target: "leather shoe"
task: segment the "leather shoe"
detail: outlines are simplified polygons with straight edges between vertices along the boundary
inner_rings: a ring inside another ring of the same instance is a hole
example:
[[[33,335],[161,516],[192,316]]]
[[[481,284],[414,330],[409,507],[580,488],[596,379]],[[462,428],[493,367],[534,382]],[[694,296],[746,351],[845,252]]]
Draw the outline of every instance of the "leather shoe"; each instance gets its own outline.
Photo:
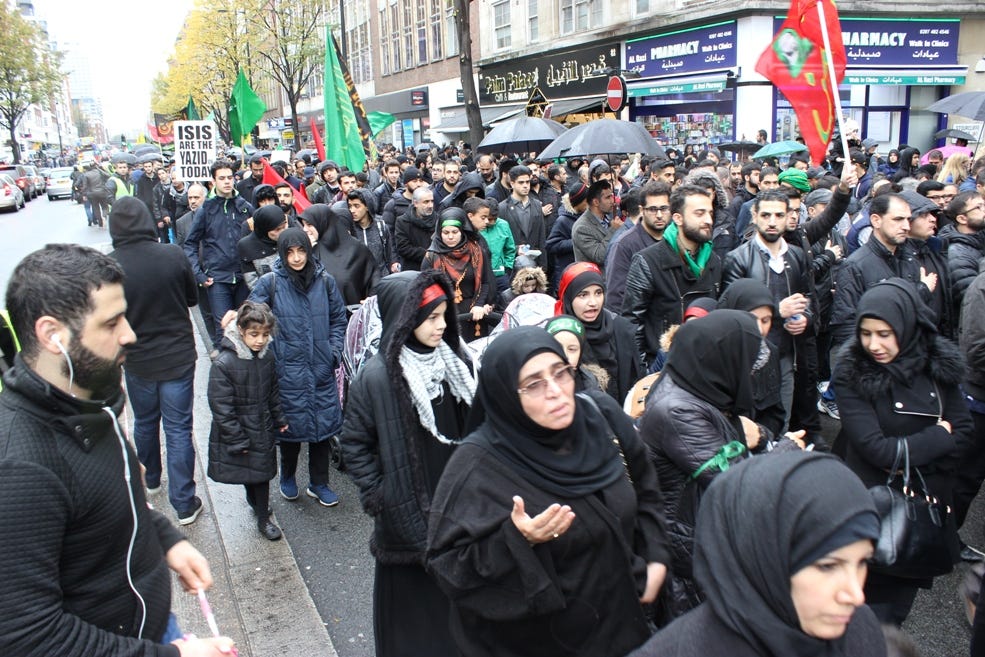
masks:
[[[258,518],[257,525],[259,531],[267,540],[274,541],[279,540],[282,536],[282,532],[272,521],[269,516],[264,518]]]

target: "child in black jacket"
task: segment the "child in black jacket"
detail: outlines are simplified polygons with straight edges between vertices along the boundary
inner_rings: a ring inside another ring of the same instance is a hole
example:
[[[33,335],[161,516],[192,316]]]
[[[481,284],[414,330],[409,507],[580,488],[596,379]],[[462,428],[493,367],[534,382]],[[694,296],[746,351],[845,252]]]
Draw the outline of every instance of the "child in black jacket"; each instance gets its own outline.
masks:
[[[273,353],[268,349],[276,320],[266,304],[247,301],[239,308],[235,321],[227,323],[219,354],[213,362],[209,380],[208,397],[213,417],[209,443],[208,477],[218,482],[244,485],[248,502],[256,514],[259,532],[269,540],[278,540],[283,533],[270,519],[269,496],[269,482],[277,473],[276,441],[273,430],[283,432],[288,428],[282,413]]]

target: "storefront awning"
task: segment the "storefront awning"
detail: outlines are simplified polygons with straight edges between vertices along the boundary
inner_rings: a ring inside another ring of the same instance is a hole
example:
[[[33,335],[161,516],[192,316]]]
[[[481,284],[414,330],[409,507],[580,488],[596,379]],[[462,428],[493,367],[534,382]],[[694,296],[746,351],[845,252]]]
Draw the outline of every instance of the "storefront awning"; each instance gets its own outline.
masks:
[[[469,129],[465,106],[440,110],[442,114],[440,125],[430,127],[432,131],[446,133],[455,133],[468,132]],[[487,128],[496,122],[511,118],[522,111],[526,105],[522,104],[499,105],[480,108],[483,127]]]
[[[897,67],[863,68],[848,68],[842,84],[851,85],[930,85],[937,86],[960,85],[965,83],[967,71],[967,66],[949,66],[935,68],[931,67],[911,68]]]
[[[717,73],[715,74],[663,79],[653,79],[645,81],[629,83],[627,87],[629,97],[642,97],[666,95],[673,95],[685,93],[718,93],[726,89],[728,77],[728,73]]]
[[[600,113],[603,111],[604,96],[588,98],[559,100],[550,102],[550,118],[556,120],[567,115],[587,112]]]

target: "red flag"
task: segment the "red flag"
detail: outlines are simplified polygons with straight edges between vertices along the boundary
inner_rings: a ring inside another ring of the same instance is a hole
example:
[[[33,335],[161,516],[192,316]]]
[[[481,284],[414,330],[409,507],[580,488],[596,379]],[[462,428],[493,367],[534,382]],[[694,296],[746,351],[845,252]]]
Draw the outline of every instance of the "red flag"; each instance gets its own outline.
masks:
[[[289,184],[286,180],[277,173],[270,165],[266,158],[262,158],[264,169],[262,183],[271,185],[275,187],[281,183]],[[294,201],[293,205],[297,213],[299,214],[312,205],[310,202],[295,190],[293,195]]]
[[[756,71],[770,80],[786,97],[797,114],[800,131],[810,151],[814,164],[822,163],[835,125],[834,88],[843,80],[847,61],[837,10],[832,0],[792,0],[788,15],[769,47],[764,50],[756,66]],[[825,51],[818,5],[823,7],[831,51]],[[832,83],[827,62],[829,56],[833,63],[837,79]]]
[[[318,130],[314,118],[310,118],[310,126],[315,144],[320,163],[326,161],[326,153],[324,144],[319,131]]]

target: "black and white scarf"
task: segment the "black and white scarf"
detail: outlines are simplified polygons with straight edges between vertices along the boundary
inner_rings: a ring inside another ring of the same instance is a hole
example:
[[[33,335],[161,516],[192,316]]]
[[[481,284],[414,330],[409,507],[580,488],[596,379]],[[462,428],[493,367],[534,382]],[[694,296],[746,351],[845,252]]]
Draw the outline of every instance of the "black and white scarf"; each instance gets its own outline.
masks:
[[[476,381],[466,364],[458,357],[446,342],[442,341],[434,350],[427,353],[418,353],[406,346],[402,348],[399,357],[399,362],[403,371],[403,376],[409,387],[413,404],[418,414],[421,425],[442,443],[452,444],[456,442],[442,435],[437,428],[431,401],[442,394],[442,382],[447,381],[451,391],[457,400],[471,406],[476,389]]]

